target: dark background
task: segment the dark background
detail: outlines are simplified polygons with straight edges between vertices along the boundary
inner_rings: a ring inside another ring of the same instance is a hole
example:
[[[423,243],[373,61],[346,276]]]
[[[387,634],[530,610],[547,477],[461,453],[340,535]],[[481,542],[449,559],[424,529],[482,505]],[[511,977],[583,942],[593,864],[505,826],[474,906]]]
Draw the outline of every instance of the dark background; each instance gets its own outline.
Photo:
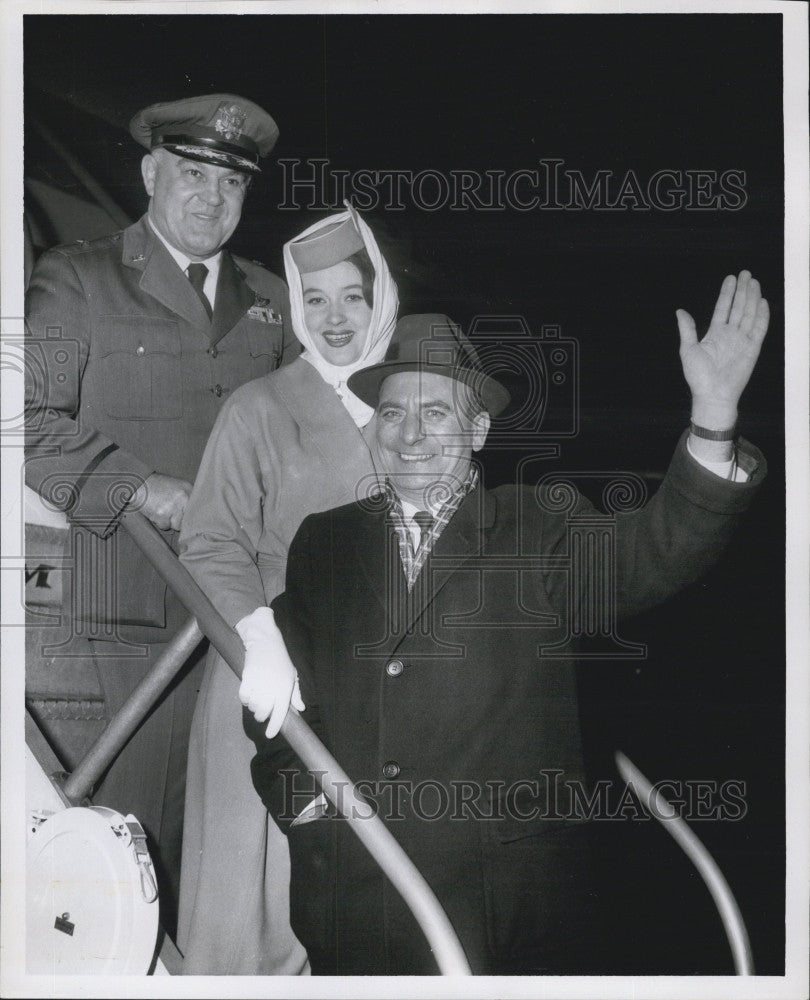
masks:
[[[404,212],[367,212],[400,287],[401,312],[443,311],[466,326],[477,315],[521,315],[533,333],[552,323],[579,348],[579,429],[541,469],[636,471],[654,488],[688,419],[689,398],[680,370],[675,308],[686,307],[704,331],[723,276],[747,267],[761,280],[773,317],[761,360],[741,403],[741,430],[767,454],[770,475],[736,542],[713,572],[663,608],[620,625],[621,637],[649,645],[646,660],[590,663],[581,670],[583,715],[593,776],[613,776],[611,753],[618,746],[652,779],[745,781],[747,812],[743,820],[694,824],[730,881],[748,927],[758,974],[784,972],[784,772],[783,175],[781,19],[780,15],[351,16],[26,16],[25,21],[26,210],[40,249],[61,238],[39,198],[43,184],[87,201],[92,199],[41,130],[68,148],[132,220],[147,208],[138,166],[143,151],[127,133],[128,118],[146,104],[212,91],[240,93],[269,109],[280,125],[281,140],[251,192],[231,247],[281,273],[281,244],[324,213],[277,211],[283,197],[277,157],[327,157],[332,169],[538,170],[540,158],[558,157],[590,179],[600,169],[647,178],[657,170],[745,170],[748,201],[741,210],[423,211],[410,203]],[[602,851],[618,972],[731,973],[728,947],[707,891],[673,842],[652,822],[603,824]],[[493,450],[486,462],[490,485],[514,478],[517,462],[533,449],[527,444]]]

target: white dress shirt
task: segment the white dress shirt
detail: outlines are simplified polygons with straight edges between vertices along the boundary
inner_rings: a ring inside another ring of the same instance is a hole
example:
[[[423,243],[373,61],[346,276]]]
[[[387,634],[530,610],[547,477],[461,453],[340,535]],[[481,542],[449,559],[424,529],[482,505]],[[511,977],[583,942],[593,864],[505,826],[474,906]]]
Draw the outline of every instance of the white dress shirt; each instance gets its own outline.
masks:
[[[183,273],[187,275],[187,269],[190,263],[203,263],[209,269],[204,283],[203,290],[211,305],[212,312],[215,306],[216,291],[222,255],[222,250],[212,257],[201,261],[194,261],[171,245],[153,224],[151,219],[147,219],[151,228],[164,245]]]

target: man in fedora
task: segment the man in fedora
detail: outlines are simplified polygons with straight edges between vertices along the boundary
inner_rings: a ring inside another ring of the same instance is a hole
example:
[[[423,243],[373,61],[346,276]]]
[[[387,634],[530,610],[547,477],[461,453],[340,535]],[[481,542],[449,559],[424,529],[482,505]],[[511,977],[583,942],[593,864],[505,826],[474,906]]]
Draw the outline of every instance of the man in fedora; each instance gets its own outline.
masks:
[[[71,522],[70,585],[62,617],[71,637],[51,640],[45,655],[54,673],[71,657],[86,664],[86,687],[103,696],[107,720],[119,709],[176,632],[187,613],[117,523],[126,507],[141,510],[174,544],[202,452],[221,405],[236,387],[291,360],[299,351],[289,323],[285,282],[256,264],[223,249],[239,222],[247,189],[279,137],[275,121],[259,105],[232,94],[212,94],[148,106],[131,119],[130,134],[147,150],[140,165],[149,208],[137,223],[108,237],[54,248],[43,255],[32,273],[25,306],[29,343],[26,482],[50,504],[67,512]],[[92,798],[95,803],[134,813],[145,827],[160,875],[162,920],[173,935],[180,864],[187,742],[200,671],[189,667],[112,765]]]
[[[446,911],[476,974],[598,973],[599,915],[590,868],[589,825],[576,810],[570,791],[585,784],[574,670],[576,650],[568,628],[572,615],[609,599],[622,616],[653,606],[697,578],[716,560],[765,476],[765,462],[758,450],[734,435],[737,400],[749,378],[768,324],[768,311],[757,282],[744,272],[725,280],[710,329],[700,344],[689,314],[679,312],[682,364],[693,395],[692,428],[683,434],[660,490],[643,508],[610,520],[579,496],[567,512],[523,486],[486,490],[473,459],[509,398],[503,386],[483,372],[471,344],[445,315],[417,315],[400,319],[385,361],[350,377],[350,389],[376,409],[376,443],[383,482],[375,493],[358,487],[358,502],[305,519],[290,548],[285,592],[272,604],[297,673],[308,719],[426,878]],[[346,823],[337,818],[284,740],[259,736],[253,770],[255,787],[288,835],[291,857],[291,918],[316,974],[436,974],[435,960],[413,917]],[[615,531],[615,588],[603,593],[598,580],[579,578],[572,590],[568,527],[582,517]],[[269,714],[258,684],[243,699],[260,722]],[[296,676],[281,656],[274,669]]]

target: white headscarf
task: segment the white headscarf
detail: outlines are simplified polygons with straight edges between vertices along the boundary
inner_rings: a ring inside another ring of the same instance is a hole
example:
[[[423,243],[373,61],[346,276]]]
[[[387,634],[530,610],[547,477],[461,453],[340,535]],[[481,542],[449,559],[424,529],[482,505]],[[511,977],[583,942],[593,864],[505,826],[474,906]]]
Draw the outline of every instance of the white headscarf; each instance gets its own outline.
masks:
[[[346,381],[352,373],[383,361],[396,323],[398,304],[397,288],[371,231],[349,203],[345,202],[348,211],[320,220],[284,245],[283,252],[287,283],[289,287],[293,331],[305,349],[301,356],[315,368],[324,380],[333,387],[357,426],[362,427],[368,423],[374,411],[347,388]],[[363,352],[359,359],[344,366],[333,365],[325,359],[307,327],[304,314],[303,289],[300,273],[290,250],[291,244],[311,235],[328,226],[348,220],[352,219],[360,234],[374,269],[372,314]]]

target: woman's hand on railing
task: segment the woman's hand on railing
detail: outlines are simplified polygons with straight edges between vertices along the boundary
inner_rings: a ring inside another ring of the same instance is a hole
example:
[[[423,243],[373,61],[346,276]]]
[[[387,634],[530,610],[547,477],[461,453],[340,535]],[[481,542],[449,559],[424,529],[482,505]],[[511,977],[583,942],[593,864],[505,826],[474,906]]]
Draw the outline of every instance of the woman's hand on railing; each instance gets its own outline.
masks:
[[[272,608],[260,607],[237,623],[235,627],[243,642],[245,649],[245,658],[239,693],[240,701],[253,715],[257,722],[267,722],[266,736],[271,739],[278,733],[290,707],[302,712],[305,708],[300,692],[297,671],[289,656],[282,635],[275,623]]]

